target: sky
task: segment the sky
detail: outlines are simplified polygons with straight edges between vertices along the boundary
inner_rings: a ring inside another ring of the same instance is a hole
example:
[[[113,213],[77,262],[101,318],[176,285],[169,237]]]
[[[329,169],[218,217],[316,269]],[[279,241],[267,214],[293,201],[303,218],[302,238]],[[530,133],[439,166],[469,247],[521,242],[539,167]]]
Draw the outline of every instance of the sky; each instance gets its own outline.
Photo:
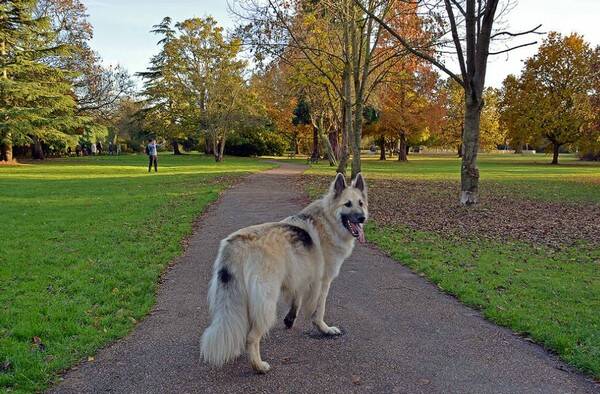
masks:
[[[227,0],[82,0],[88,9],[89,18],[94,28],[94,37],[91,45],[101,56],[106,64],[115,65],[119,64],[128,69],[131,74],[145,69],[151,56],[157,52],[156,42],[158,38],[149,32],[152,26],[160,22],[164,16],[169,16],[176,22],[192,17],[203,17],[211,15],[225,28],[232,28],[235,20],[228,12]],[[585,39],[593,45],[600,45],[600,0],[519,0],[515,7],[506,19],[511,31],[527,30],[542,23],[541,31],[557,31],[564,34],[575,32],[583,35]],[[520,74],[523,60],[535,54],[538,45],[534,45],[491,58],[488,68],[486,85],[498,87],[509,73]],[[530,39],[541,41],[542,37],[537,36]]]

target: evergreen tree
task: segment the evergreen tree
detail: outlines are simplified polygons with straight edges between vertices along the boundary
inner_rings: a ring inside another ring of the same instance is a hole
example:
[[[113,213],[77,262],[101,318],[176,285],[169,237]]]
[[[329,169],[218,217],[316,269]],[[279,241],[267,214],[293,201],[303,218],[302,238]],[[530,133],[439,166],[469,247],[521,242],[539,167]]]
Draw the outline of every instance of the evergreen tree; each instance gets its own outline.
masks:
[[[169,58],[167,46],[175,38],[175,30],[171,27],[172,21],[170,17],[166,17],[158,24],[153,26],[151,32],[161,37],[157,44],[160,48],[159,53],[153,56],[150,61],[150,65],[146,71],[136,74],[144,79],[144,88],[142,93],[145,98],[142,112],[148,131],[154,135],[169,139],[176,155],[181,154],[177,138],[181,134],[181,129],[178,125],[178,113],[177,108],[181,101],[179,97],[181,92],[177,87],[168,68]]]
[[[0,67],[2,71],[0,81],[0,122],[1,160],[8,161],[12,159],[12,148],[14,144],[22,145],[33,143],[34,148],[33,157],[42,158],[41,141],[58,144],[63,144],[69,140],[69,135],[84,126],[86,119],[75,115],[76,104],[69,81],[70,71],[51,65],[49,59],[68,55],[68,47],[51,45],[55,35],[47,18],[41,17],[37,18],[33,17],[36,2],[31,0],[12,0],[4,2],[0,6],[0,38],[1,58]]]

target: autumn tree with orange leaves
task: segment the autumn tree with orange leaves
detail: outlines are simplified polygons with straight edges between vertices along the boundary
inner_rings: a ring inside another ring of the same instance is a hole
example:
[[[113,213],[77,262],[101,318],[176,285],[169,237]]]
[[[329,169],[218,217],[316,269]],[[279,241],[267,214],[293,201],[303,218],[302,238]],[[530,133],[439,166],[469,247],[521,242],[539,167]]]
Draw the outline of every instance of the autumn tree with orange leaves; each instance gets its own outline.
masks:
[[[598,50],[594,51],[580,35],[574,34],[564,36],[555,32],[551,32],[540,47],[537,54],[527,60],[518,84],[520,100],[507,101],[505,111],[512,111],[520,126],[527,129],[531,137],[541,137],[549,143],[553,155],[551,164],[558,164],[560,148],[564,145],[576,144],[587,138],[593,138],[591,133],[585,132],[592,130],[595,114],[593,108],[594,83],[598,71],[594,68],[598,63]],[[515,82],[507,78],[504,90],[514,89],[509,84]]]

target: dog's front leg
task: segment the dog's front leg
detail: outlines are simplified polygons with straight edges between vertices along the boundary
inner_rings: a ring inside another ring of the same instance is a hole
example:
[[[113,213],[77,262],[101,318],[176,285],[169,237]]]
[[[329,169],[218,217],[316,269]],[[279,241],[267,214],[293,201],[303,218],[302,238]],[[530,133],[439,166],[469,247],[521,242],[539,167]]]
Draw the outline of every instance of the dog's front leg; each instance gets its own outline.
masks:
[[[330,287],[332,281],[328,280],[322,282],[321,287],[321,291],[319,296],[317,308],[313,316],[313,323],[323,334],[332,335],[340,335],[341,331],[337,327],[333,326],[328,326],[324,321],[324,317],[326,301]]]

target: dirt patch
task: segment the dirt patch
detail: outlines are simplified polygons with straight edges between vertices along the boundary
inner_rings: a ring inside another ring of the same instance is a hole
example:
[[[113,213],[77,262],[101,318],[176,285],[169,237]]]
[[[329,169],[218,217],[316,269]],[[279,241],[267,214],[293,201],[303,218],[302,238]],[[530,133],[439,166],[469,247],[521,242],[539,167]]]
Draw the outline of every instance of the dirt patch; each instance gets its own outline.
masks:
[[[472,237],[497,240],[513,240],[559,248],[585,242],[595,246],[600,246],[600,204],[567,202],[551,202],[529,199],[514,195],[500,186],[488,184],[482,187],[479,206],[466,208],[458,204],[457,182],[397,180],[370,180],[369,185],[369,205],[371,217],[381,224],[386,225],[402,224],[418,230],[431,231],[448,236]],[[329,183],[329,178],[314,176],[305,176],[301,179],[306,188],[325,190]]]

